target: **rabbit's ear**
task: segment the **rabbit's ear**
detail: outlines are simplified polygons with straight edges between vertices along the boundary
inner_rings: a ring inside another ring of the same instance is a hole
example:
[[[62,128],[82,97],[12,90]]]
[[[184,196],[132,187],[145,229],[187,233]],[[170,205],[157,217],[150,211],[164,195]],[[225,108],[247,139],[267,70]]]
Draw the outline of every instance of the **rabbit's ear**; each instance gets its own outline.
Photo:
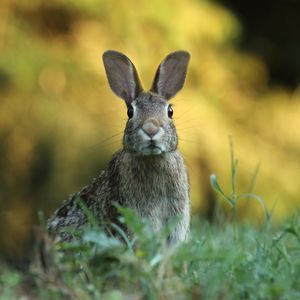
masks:
[[[164,97],[168,100],[175,96],[175,95],[183,86],[185,80],[187,69],[188,63],[190,58],[190,54],[185,51],[178,51],[171,53],[163,60],[159,66],[155,76],[151,91],[156,93]]]
[[[103,53],[103,61],[105,69],[109,84],[113,92],[118,96],[124,99],[127,105],[127,106],[141,93],[142,89],[137,72],[133,64],[128,57],[123,54],[116,51],[109,50]]]

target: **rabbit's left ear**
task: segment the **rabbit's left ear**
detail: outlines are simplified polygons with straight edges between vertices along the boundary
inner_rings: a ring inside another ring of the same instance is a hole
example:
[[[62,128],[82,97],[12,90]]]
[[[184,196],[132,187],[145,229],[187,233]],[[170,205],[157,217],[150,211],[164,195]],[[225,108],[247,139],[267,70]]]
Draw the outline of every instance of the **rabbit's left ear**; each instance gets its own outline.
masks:
[[[175,96],[178,91],[183,87],[186,75],[188,63],[190,58],[190,54],[185,51],[175,51],[177,52],[170,53],[162,62],[158,68],[152,86],[151,91],[160,95],[164,97],[168,100]]]

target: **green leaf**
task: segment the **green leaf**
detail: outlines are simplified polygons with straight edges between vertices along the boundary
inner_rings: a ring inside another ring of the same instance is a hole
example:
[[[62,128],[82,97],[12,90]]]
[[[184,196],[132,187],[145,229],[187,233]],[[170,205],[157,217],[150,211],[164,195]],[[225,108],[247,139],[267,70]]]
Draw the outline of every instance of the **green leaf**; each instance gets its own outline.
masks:
[[[105,234],[104,232],[95,230],[88,230],[83,236],[83,241],[93,243],[98,246],[103,250],[105,250],[122,246],[122,243],[118,240],[115,238],[110,237]]]
[[[228,197],[225,194],[220,187],[217,181],[216,175],[214,174],[213,173],[210,177],[210,181],[212,186],[214,190],[220,194],[232,207],[234,205],[233,201]]]
[[[297,237],[298,239],[299,240],[300,240],[300,236],[298,232],[296,230],[292,225],[288,224],[287,226],[286,224],[284,231],[293,235]]]
[[[99,226],[98,221],[96,217],[92,211],[91,211],[83,200],[79,195],[76,195],[75,200],[75,201],[79,206],[82,210],[86,216],[89,222],[92,226],[97,227]]]

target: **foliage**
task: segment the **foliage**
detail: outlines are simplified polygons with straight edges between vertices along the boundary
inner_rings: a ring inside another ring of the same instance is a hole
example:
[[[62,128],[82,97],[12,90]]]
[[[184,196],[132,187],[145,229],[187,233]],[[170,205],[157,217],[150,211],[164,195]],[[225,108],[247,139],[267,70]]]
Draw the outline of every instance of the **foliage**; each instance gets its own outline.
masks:
[[[300,227],[299,218],[293,218],[278,228],[263,226],[258,228],[245,224],[240,224],[237,229],[238,235],[235,235],[232,225],[226,222],[216,225],[194,221],[189,240],[176,248],[169,248],[165,246],[166,230],[156,235],[145,221],[138,219],[131,211],[122,210],[124,220],[135,234],[135,238],[126,245],[119,240],[106,235],[101,229],[94,227],[87,228],[82,237],[84,242],[58,243],[46,270],[36,268],[25,274],[2,267],[0,279],[0,299],[18,299],[22,296],[33,297],[40,299],[211,299],[298,299],[300,295],[299,281],[300,275]]]

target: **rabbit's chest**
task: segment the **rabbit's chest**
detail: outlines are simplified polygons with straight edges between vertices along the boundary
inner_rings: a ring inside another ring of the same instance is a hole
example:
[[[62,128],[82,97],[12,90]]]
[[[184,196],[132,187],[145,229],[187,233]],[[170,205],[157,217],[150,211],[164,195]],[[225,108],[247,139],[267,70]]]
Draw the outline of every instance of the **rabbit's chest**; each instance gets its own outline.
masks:
[[[183,161],[179,153],[175,152],[169,154],[165,157],[159,157],[146,160],[137,160],[137,158],[128,154],[124,154],[126,158],[126,162],[120,170],[119,194],[121,198],[121,203],[137,212],[142,217],[148,218],[153,224],[154,228],[160,229],[170,218],[178,215],[188,203],[188,180]]]
[[[154,172],[149,171],[138,174],[125,178],[123,191],[127,194],[125,198],[138,206],[148,207],[151,209],[152,207],[163,206],[167,205],[168,201],[165,199],[170,199],[177,198],[179,193],[177,189],[178,185],[177,183],[180,179],[170,175],[167,171],[163,172]]]
[[[157,193],[153,194],[153,189],[149,190],[144,187],[144,193],[140,194],[136,193],[132,201],[129,205],[140,217],[148,219],[152,223],[154,230],[160,230],[168,221],[174,214],[174,206],[176,206],[178,199],[175,197],[171,197],[171,195],[167,195],[167,191],[163,189],[155,188]]]
[[[154,229],[158,230],[173,217],[185,201],[187,197],[187,192],[184,187],[187,185],[179,183],[180,180],[185,181],[185,178],[175,178],[170,176],[166,176],[166,173],[162,174],[149,174],[143,178],[139,178],[137,177],[128,184],[126,189],[126,205],[134,210],[142,217],[149,219],[153,225]]]

